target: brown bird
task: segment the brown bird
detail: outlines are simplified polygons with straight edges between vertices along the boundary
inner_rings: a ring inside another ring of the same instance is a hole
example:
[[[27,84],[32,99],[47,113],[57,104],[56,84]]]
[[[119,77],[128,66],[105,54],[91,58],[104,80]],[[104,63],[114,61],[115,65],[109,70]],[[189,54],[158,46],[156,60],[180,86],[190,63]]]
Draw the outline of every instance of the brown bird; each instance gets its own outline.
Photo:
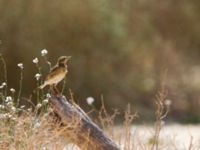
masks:
[[[63,80],[68,71],[67,68],[67,64],[68,60],[72,57],[70,56],[63,56],[59,57],[56,65],[51,69],[44,82],[45,83],[38,88],[42,89],[46,86],[49,85],[55,87],[59,82]]]

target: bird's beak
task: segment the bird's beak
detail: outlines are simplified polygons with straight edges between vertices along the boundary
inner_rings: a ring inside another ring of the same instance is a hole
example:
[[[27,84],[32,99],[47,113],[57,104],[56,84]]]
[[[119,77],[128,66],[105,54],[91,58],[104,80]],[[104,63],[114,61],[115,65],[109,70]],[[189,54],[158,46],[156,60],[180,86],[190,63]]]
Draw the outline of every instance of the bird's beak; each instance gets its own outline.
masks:
[[[68,60],[69,61],[71,58],[71,56],[67,56],[67,60],[66,58],[65,62],[66,64]]]

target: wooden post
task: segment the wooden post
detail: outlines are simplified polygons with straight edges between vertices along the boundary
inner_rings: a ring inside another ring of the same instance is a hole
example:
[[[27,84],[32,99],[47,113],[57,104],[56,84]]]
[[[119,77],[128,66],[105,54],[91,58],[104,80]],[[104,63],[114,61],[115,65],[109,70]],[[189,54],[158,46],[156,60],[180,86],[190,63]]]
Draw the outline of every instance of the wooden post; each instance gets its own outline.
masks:
[[[73,131],[75,131],[75,137],[73,134],[72,138],[66,140],[70,140],[75,144],[81,149],[94,150],[120,150],[120,149],[114,142],[114,141],[109,138],[103,131],[103,130],[98,127],[87,115],[79,106],[74,103],[69,103],[63,96],[59,95],[55,95],[53,94],[49,100],[50,105],[54,111],[58,116],[61,120],[62,123],[67,126],[67,124],[72,124]],[[68,134],[70,137],[69,133]]]

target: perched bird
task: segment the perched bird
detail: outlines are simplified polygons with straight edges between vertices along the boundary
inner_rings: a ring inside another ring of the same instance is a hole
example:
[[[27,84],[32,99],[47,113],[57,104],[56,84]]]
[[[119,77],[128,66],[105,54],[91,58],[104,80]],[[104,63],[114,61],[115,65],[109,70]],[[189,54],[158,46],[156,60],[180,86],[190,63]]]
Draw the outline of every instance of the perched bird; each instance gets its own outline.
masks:
[[[44,82],[45,83],[38,88],[42,89],[46,86],[49,85],[54,87],[55,86],[62,80],[63,80],[68,71],[67,68],[67,64],[68,60],[72,57],[70,56],[63,56],[59,57],[56,65],[51,69]]]

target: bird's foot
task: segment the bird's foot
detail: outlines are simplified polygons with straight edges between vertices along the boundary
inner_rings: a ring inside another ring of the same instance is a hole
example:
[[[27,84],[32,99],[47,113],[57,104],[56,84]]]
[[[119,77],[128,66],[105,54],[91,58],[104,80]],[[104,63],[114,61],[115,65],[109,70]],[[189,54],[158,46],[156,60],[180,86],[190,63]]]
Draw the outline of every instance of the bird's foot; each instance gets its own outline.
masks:
[[[52,93],[50,94],[57,95],[61,95],[61,93],[55,85],[54,85],[52,86],[51,87],[51,91]]]

